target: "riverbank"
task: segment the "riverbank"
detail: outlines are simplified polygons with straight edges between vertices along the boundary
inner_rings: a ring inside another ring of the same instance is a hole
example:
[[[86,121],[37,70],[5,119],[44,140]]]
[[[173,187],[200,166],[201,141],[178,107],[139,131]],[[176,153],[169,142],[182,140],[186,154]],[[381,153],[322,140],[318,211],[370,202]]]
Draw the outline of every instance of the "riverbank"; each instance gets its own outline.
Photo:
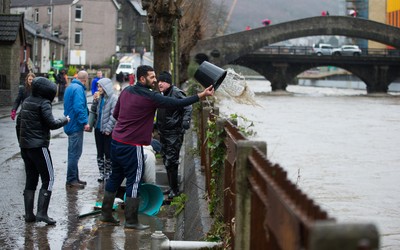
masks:
[[[372,222],[379,228],[381,238],[381,249],[400,249],[400,221],[399,202],[396,198],[400,188],[397,184],[400,177],[400,157],[392,151],[397,148],[400,137],[400,115],[398,111],[400,104],[400,99],[395,95],[375,96],[367,95],[365,90],[357,90],[322,87],[309,87],[289,85],[287,89],[288,95],[270,95],[270,84],[266,81],[248,81],[248,86],[255,94],[254,100],[258,105],[251,105],[234,102],[232,98],[219,98],[218,106],[222,115],[237,114],[245,117],[252,122],[252,130],[257,133],[249,139],[267,141],[267,155],[270,160],[279,164],[287,171],[288,177],[302,190],[313,199],[334,218],[341,222]]]

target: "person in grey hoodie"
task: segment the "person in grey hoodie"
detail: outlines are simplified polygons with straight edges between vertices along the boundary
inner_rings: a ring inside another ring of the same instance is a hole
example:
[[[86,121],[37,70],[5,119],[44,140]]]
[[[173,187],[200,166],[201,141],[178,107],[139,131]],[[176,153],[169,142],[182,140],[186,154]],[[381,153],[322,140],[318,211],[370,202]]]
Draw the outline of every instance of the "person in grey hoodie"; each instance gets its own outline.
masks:
[[[99,182],[103,182],[105,180],[110,176],[111,172],[111,155],[110,157],[111,137],[112,131],[115,125],[116,121],[113,115],[114,109],[117,102],[118,97],[114,92],[112,81],[108,78],[102,78],[97,82],[98,86],[98,91],[94,95],[94,100],[90,110],[96,114],[96,119],[94,123],[94,130],[97,153],[97,164],[99,169],[100,175],[98,179]]]

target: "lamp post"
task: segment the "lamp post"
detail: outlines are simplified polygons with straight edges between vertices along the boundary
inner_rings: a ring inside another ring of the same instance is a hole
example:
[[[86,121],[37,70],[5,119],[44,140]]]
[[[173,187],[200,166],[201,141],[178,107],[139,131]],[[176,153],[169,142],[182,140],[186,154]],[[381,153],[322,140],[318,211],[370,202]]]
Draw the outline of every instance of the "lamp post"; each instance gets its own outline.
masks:
[[[38,50],[38,43],[37,36],[41,33],[41,29],[37,29],[35,30],[34,39],[34,44],[33,59],[34,69],[34,73],[37,73]]]
[[[74,0],[69,6],[69,13],[68,30],[68,47],[67,51],[68,55],[68,64],[70,64],[70,59],[71,61],[70,57],[71,43],[71,16],[72,6],[77,4],[80,1],[78,0]]]

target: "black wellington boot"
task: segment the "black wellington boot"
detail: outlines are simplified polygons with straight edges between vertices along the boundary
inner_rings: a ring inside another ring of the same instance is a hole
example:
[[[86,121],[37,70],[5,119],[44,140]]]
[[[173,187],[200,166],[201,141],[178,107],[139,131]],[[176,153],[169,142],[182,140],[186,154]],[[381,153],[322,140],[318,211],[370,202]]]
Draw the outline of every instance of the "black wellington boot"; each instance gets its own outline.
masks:
[[[37,222],[41,222],[41,221],[46,223],[49,225],[53,225],[57,222],[48,216],[47,214],[50,200],[52,192],[44,189],[40,189],[39,193],[37,211],[36,220]]]
[[[102,212],[100,217],[100,221],[107,223],[113,224],[114,225],[118,225],[119,223],[119,221],[113,217],[112,211],[115,197],[116,193],[112,193],[107,191],[105,191],[102,205]]]
[[[138,217],[139,199],[140,198],[137,198],[127,197],[125,203],[125,228],[132,229],[140,230],[144,230],[149,228],[149,225],[144,225],[139,223]]]
[[[178,175],[178,169],[176,168],[177,169],[170,170],[170,184],[171,190],[168,196],[168,199],[172,199],[177,196],[179,195]]]
[[[34,202],[35,190],[24,190],[24,196],[25,214],[25,222],[34,222],[36,221],[36,217],[33,212],[34,204]]]
[[[169,188],[167,190],[163,191],[164,196],[165,195],[170,193],[171,189],[170,185],[171,187],[170,180],[171,182],[170,175],[170,171],[167,170],[166,173],[167,173],[167,177]]]

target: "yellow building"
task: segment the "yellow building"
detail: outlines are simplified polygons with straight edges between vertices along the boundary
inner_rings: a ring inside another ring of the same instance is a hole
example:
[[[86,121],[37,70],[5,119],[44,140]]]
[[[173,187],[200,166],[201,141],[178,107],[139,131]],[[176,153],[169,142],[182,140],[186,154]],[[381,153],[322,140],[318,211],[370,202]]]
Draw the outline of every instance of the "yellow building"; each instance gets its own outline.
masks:
[[[386,23],[387,17],[386,12],[387,14],[387,5],[388,1],[386,0],[369,0],[368,7],[369,13],[368,15],[370,20],[383,23]],[[387,46],[383,44],[373,41],[369,40],[368,43],[368,48],[371,49],[385,49]],[[393,0],[399,2],[400,0]]]
[[[387,21],[386,23],[393,26],[398,27],[400,27],[400,0],[387,0]]]
[[[375,21],[385,23],[393,26],[400,27],[400,0],[369,0],[369,19]],[[368,47],[371,49],[377,48],[380,49],[385,48],[389,48],[386,45],[372,41],[368,41]]]

